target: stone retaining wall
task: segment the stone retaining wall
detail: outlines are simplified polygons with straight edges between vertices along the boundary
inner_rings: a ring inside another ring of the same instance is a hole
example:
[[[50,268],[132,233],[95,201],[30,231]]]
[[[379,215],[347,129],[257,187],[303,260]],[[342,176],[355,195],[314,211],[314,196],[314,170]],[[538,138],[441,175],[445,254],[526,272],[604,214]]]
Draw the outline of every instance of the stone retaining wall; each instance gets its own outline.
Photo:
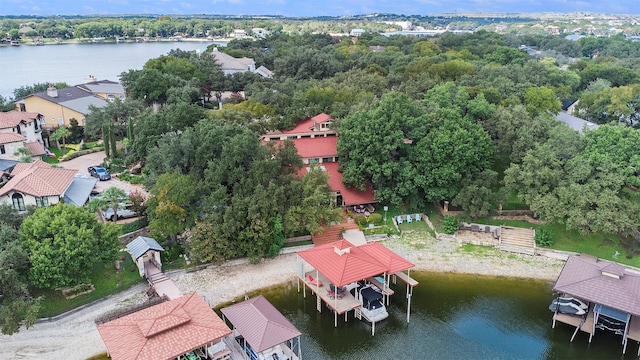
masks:
[[[144,227],[144,228],[119,236],[119,241],[125,246],[129,244],[132,241],[139,236],[149,236],[151,231],[147,228],[149,227]]]

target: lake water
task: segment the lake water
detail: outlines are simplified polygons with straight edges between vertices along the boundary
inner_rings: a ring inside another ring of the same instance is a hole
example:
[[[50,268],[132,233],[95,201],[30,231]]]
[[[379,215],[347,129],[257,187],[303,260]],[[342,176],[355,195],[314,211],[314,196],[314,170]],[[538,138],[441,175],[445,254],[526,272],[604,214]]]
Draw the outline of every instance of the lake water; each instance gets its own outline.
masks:
[[[558,322],[555,329],[550,328],[552,313],[547,309],[553,297],[551,283],[542,281],[446,274],[412,272],[412,276],[421,282],[414,291],[410,324],[406,324],[406,300],[404,296],[404,284],[397,286],[388,308],[390,317],[376,324],[375,336],[371,336],[370,324],[351,318],[345,324],[343,316],[339,318],[338,328],[334,328],[334,318],[328,307],[317,313],[315,299],[308,290],[306,300],[293,283],[260,293],[270,300],[302,333],[302,359],[347,359],[360,360],[383,359],[636,359],[637,345],[630,342],[626,357],[622,356],[621,338],[599,330],[589,345],[587,333],[579,333],[573,343],[569,342],[574,329]]]
[[[99,80],[105,79],[118,81],[120,73],[133,69],[141,69],[147,60],[166,54],[171,50],[177,48],[187,51],[195,50],[202,51],[215,42],[148,42],[146,43],[78,44],[70,44],[35,46],[25,45],[0,47],[0,95],[10,99],[13,95],[13,90],[22,86],[46,82],[65,82],[71,86],[84,82],[88,75],[93,75]]]

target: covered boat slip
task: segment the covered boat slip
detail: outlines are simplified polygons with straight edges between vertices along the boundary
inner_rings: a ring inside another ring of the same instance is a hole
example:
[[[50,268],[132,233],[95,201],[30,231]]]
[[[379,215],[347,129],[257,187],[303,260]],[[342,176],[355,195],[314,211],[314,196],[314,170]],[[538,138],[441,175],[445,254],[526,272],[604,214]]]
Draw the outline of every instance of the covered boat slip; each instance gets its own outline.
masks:
[[[410,314],[410,301],[413,286],[417,286],[417,282],[401,271],[410,269],[414,265],[377,242],[356,246],[345,240],[341,240],[336,242],[319,246],[314,248],[298,252],[298,260],[297,278],[302,281],[305,298],[307,286],[317,297],[317,303],[318,311],[321,312],[323,301],[334,311],[334,325],[337,326],[338,320],[338,315],[345,314],[345,323],[349,311],[354,310],[355,318],[361,318],[361,300],[356,298],[349,292],[336,296],[335,292],[330,290],[332,285],[340,289],[350,284],[364,280],[379,288],[388,305],[390,295],[394,294],[393,290],[388,287],[393,273],[394,283],[399,279],[407,284],[407,322],[409,322]],[[305,264],[309,264],[313,269],[309,271],[305,268]],[[375,332],[375,322],[372,322],[372,333]],[[300,282],[298,282],[298,291],[300,291]]]
[[[553,317],[553,328],[557,321],[577,327],[571,338],[572,342],[579,330],[589,334],[589,342],[591,342],[597,330],[605,330],[621,336],[624,355],[629,340],[634,340],[639,343],[638,356],[640,356],[640,274],[624,267],[619,264],[584,255],[577,255],[569,257],[554,287],[554,291],[588,301],[589,305],[587,313],[583,315],[562,314],[557,308]]]
[[[301,347],[300,340],[301,334],[294,325],[290,322],[262,295],[222,309],[223,318],[231,322],[234,328],[233,334],[228,337],[226,342],[234,349],[241,348],[240,353],[245,355],[252,360],[296,360],[301,359]]]

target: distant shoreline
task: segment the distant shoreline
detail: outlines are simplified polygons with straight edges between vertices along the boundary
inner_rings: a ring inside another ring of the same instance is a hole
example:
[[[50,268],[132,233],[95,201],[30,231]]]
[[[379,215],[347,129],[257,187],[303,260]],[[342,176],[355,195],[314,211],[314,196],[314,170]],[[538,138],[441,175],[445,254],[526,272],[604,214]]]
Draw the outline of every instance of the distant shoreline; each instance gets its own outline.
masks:
[[[0,43],[0,47],[37,46],[75,44],[90,44],[94,45],[107,44],[117,44],[121,43],[125,44],[136,43],[145,43],[168,42],[192,42],[215,43],[219,44],[231,42],[234,38],[207,39],[205,38],[182,38],[178,40],[167,38],[154,38],[147,41],[141,41],[128,39],[121,41],[117,41],[113,39],[98,39],[97,41],[80,39],[65,40],[58,42],[48,42],[38,43],[34,41],[28,42],[20,42],[19,45],[14,45],[8,42],[6,43]]]

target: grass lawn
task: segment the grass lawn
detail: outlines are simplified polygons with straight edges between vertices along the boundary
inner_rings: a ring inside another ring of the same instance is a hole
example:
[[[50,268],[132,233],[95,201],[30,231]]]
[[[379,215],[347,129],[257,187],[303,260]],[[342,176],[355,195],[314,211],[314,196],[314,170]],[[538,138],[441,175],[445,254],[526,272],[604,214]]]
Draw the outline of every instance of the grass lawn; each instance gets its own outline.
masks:
[[[57,148],[56,146],[49,147],[49,151],[56,155],[56,157],[51,157],[43,156],[43,161],[50,164],[58,164],[59,160],[62,156],[62,151]]]
[[[430,229],[426,222],[422,221],[416,221],[414,220],[410,223],[406,222],[406,219],[403,223],[398,225],[401,231],[417,231],[430,232]]]
[[[77,307],[125,290],[135,285],[144,281],[139,275],[137,270],[130,256],[126,256],[126,260],[122,265],[122,270],[117,274],[112,264],[97,264],[94,268],[90,277],[92,283],[95,287],[94,291],[69,300],[65,299],[61,292],[47,289],[33,289],[31,293],[35,296],[44,296],[38,317],[50,317],[58,315]]]
[[[476,221],[478,223],[494,225],[505,225],[517,227],[540,229],[552,231],[555,237],[555,243],[549,248],[553,249],[590,254],[606,260],[609,260],[633,266],[640,267],[640,257],[626,258],[628,252],[620,245],[618,236],[598,233],[596,234],[580,235],[577,230],[567,231],[563,224],[552,224],[536,225],[525,221],[509,220],[493,220],[489,218],[483,218]],[[616,251],[619,253],[619,257],[613,258]]]

